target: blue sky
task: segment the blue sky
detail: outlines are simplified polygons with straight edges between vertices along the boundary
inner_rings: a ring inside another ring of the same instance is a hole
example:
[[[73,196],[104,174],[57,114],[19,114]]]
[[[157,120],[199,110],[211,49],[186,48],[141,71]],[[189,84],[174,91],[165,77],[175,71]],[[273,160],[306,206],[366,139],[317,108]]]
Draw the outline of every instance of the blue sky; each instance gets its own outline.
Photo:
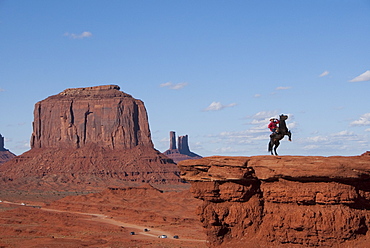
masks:
[[[283,113],[290,115],[287,123],[293,134],[293,142],[283,141],[278,151],[282,155],[358,155],[370,149],[370,110],[368,106],[370,87],[370,0],[256,1],[228,1],[214,0],[210,1],[172,0],[99,1],[89,0],[38,1],[0,0],[0,100],[1,108],[0,133],[6,138],[5,146],[18,155],[28,150],[32,127],[34,104],[67,88],[113,84],[119,85],[122,91],[144,101],[148,112],[152,138],[156,148],[163,152],[169,148],[169,131],[176,131],[177,135],[189,135],[190,150],[203,156],[218,155],[266,155],[269,132],[267,128],[268,119]]]

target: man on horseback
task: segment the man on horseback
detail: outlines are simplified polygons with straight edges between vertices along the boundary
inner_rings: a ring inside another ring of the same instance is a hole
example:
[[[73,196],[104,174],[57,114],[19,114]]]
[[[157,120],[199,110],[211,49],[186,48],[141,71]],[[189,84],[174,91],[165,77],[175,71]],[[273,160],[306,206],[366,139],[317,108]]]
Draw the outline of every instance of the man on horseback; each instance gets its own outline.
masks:
[[[291,133],[288,129],[286,123],[287,118],[288,120],[288,116],[283,114],[279,116],[279,121],[275,118],[271,118],[268,127],[271,131],[272,133],[270,136],[270,141],[268,145],[268,151],[271,152],[271,155],[278,155],[276,150],[280,144],[280,140],[282,140],[283,139],[285,135],[287,135],[289,139],[290,142],[291,140]]]
[[[270,118],[270,124],[269,122],[268,127],[273,134],[276,133],[278,133],[279,132],[278,125],[280,122],[278,119],[274,118]]]

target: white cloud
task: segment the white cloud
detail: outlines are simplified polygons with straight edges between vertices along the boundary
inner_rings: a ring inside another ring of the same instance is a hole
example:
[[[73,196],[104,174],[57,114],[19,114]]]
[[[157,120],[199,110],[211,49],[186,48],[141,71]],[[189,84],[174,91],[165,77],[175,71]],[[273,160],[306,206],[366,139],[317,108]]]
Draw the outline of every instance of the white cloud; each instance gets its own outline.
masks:
[[[230,104],[224,105],[219,102],[212,102],[208,107],[203,110],[206,111],[217,111],[237,105],[236,103],[232,103]]]
[[[319,77],[323,77],[328,75],[330,72],[329,71],[325,71],[319,75]]]
[[[216,154],[219,153],[238,153],[241,151],[234,148],[236,147],[232,147],[228,146],[229,147],[223,147],[215,149],[214,151]]]
[[[328,135],[319,135],[305,138],[304,141],[306,143],[319,143],[324,146],[324,145],[328,145],[332,143],[341,143],[346,141],[355,140],[359,140],[360,137],[356,134],[347,130],[344,130],[336,133],[332,133]]]
[[[277,90],[284,90],[291,89],[291,87],[287,86],[288,87],[284,86],[280,86],[275,89]]]
[[[251,127],[245,130],[232,132],[226,131],[220,133],[214,136],[219,139],[224,143],[231,144],[250,144],[261,141],[265,141],[269,139],[270,130],[267,128],[269,121],[270,117],[278,117],[278,111],[261,111],[252,116],[246,117],[251,120],[249,124]],[[295,127],[295,123],[288,122],[287,125],[290,130]],[[287,115],[290,117],[293,115]]]
[[[352,137],[357,136],[354,133],[346,130],[342,131],[339,131],[341,132],[331,134],[331,136],[336,137],[341,137],[339,138],[348,137]]]
[[[302,147],[304,151],[305,150],[315,150],[320,148],[320,146],[318,145],[307,145]]]
[[[254,97],[257,98],[261,97],[261,94],[255,94]]]
[[[92,36],[92,33],[87,31],[85,31],[80,34],[69,33],[67,32],[63,35],[66,36],[67,36],[73,39],[80,39],[87,38]]]
[[[277,117],[278,115],[278,111],[274,110],[275,111],[262,111],[258,112],[254,115],[248,118],[256,119],[258,121],[264,121],[268,120],[272,117]]]
[[[370,81],[370,70],[367,70],[367,71],[360,75],[356,77],[349,81],[350,82],[355,82]]]
[[[345,130],[336,133],[332,133],[327,135],[320,135],[311,137],[307,137],[303,139],[302,138],[298,140],[298,145],[300,144],[304,145],[301,147],[305,150],[311,150],[317,152],[321,152],[325,150],[328,151],[337,153],[339,151],[352,150],[355,146],[357,150],[359,148],[367,149],[368,145],[368,138],[364,135],[359,135],[353,132],[347,131],[349,130]]]
[[[160,87],[167,87],[174,90],[178,90],[183,88],[189,84],[185,82],[174,84],[171,82],[166,82],[168,83],[164,83],[160,84]]]
[[[275,111],[263,111],[259,112],[252,116],[248,116],[247,118],[253,120],[249,123],[251,124],[256,125],[264,125],[269,123],[270,118],[274,117],[275,118],[279,118],[279,114],[280,115],[278,111],[274,110]],[[290,119],[294,118],[292,114],[284,114],[287,115]],[[293,124],[291,122],[291,124],[289,126]]]
[[[170,87],[172,84],[172,82],[166,82],[168,83],[164,83],[160,84],[160,87]]]
[[[176,89],[180,89],[188,85],[188,83],[184,82],[183,83],[179,83],[172,86],[171,89],[178,90]]]
[[[359,119],[354,121],[349,124],[352,126],[365,126],[370,125],[370,113],[366,113],[362,115]]]
[[[311,137],[307,137],[306,140],[308,142],[316,143],[319,142],[327,141],[328,139],[327,137],[323,136],[315,136]]]
[[[1,88],[0,87],[0,92],[4,92],[5,90]]]

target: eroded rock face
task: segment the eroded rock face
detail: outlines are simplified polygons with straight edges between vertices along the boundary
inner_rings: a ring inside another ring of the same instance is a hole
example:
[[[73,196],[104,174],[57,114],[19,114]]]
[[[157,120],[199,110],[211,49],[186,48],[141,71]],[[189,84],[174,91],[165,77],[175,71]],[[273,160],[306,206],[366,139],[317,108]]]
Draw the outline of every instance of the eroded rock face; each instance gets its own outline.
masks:
[[[116,187],[149,183],[163,184],[167,183],[176,184],[181,183],[179,176],[179,170],[175,163],[154,148],[151,139],[146,109],[143,102],[119,90],[119,86],[113,85],[69,89],[36,103],[34,113],[33,131],[31,139],[31,150],[0,166],[0,179],[1,187],[15,187],[19,189],[46,188],[55,190],[86,189],[95,189],[109,187]]]
[[[203,200],[203,205],[197,210],[207,234],[211,247],[344,247],[366,247],[370,239],[370,156],[342,157],[279,157],[267,156],[245,157],[221,157],[217,156],[194,160],[187,160],[179,163],[182,178],[190,182],[192,186],[192,192],[195,197]]]
[[[68,89],[57,95],[51,96],[46,99],[36,103],[34,113],[33,131],[31,139],[31,148],[79,148],[89,144],[98,144],[99,146],[111,148],[132,148],[138,145],[153,147],[151,139],[146,109],[142,101],[135,99],[130,95],[118,90],[120,86],[112,85],[82,88]]]

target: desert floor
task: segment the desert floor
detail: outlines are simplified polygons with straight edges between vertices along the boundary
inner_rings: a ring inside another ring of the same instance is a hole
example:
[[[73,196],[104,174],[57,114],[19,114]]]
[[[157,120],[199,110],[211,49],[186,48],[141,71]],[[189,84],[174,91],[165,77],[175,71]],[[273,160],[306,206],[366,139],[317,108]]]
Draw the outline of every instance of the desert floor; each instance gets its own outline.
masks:
[[[0,247],[114,247],[206,247],[206,236],[195,213],[197,208],[201,202],[193,198],[188,189],[167,190],[162,192],[147,185],[141,187],[118,190],[106,189],[99,192],[61,192],[42,190],[19,191],[15,190],[0,190]],[[168,238],[159,238],[160,235],[166,235]],[[177,235],[178,239],[173,237]]]

